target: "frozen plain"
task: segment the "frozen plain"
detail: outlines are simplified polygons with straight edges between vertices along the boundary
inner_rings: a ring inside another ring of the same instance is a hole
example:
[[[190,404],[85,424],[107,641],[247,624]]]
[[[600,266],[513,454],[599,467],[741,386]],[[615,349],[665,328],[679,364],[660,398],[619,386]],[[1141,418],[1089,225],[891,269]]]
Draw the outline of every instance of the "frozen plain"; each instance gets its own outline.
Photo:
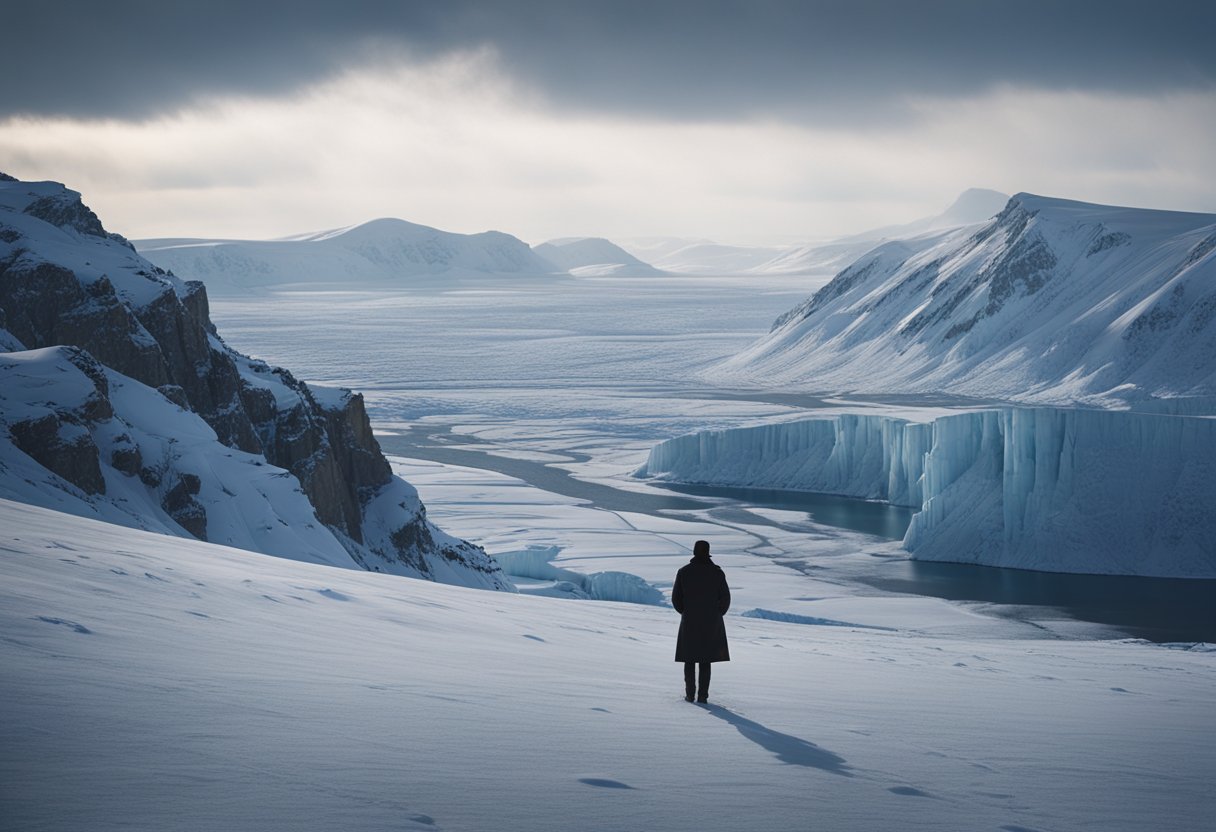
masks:
[[[981,607],[871,591],[850,576],[894,553],[891,542],[815,523],[804,514],[769,508],[689,508],[674,514],[604,508],[485,468],[541,465],[650,500],[659,493],[627,478],[657,441],[693,430],[793,419],[840,405],[705,387],[696,370],[746,345],[780,313],[815,289],[813,279],[493,279],[427,282],[407,291],[282,294],[213,302],[214,319],[233,347],[288,366],[306,379],[362,389],[386,447],[449,458],[397,461],[442,527],[502,553],[541,550],[575,573],[626,570],[664,588],[695,538],[710,538],[737,595],[729,626],[736,659],[715,675],[711,710],[684,704],[671,654],[676,618],[666,607],[491,594],[290,562],[43,515],[37,509],[4,505],[20,516],[4,586],[6,700],[5,812],[19,828],[714,829],[1203,829],[1216,808],[1207,787],[1216,771],[1210,708],[1216,666],[1211,652],[1097,638],[1111,632],[1061,617],[1026,621]],[[944,415],[953,409],[919,402],[865,406],[874,413]],[[820,625],[742,617],[754,609]]]

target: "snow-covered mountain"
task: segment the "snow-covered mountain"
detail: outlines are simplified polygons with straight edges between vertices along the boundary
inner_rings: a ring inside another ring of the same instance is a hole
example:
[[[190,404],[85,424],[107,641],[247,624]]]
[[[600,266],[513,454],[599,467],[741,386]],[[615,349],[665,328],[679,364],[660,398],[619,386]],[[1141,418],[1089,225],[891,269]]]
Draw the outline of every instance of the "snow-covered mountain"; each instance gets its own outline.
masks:
[[[853,263],[808,300],[779,318],[768,335],[711,371],[717,380],[754,381],[818,390],[895,393],[937,391],[1018,401],[1110,403],[1216,395],[1216,215],[1109,207],[1018,193],[997,217],[985,224],[883,244]]]
[[[159,266],[186,278],[204,281],[211,292],[229,292],[276,285],[397,281],[403,278],[447,274],[546,274],[554,271],[553,265],[535,254],[527,244],[510,235],[493,231],[470,235],[448,232],[398,219],[384,218],[345,228],[299,235],[271,241],[167,238],[133,241],[138,251]]]
[[[773,246],[740,246],[718,243],[710,240],[664,237],[623,239],[620,244],[626,251],[664,272],[694,275],[730,275],[751,273],[764,264],[777,258],[789,250],[785,247]]]
[[[225,344],[210,321],[204,284],[182,281],[142,258],[121,236],[109,234],[76,193],[54,182],[23,182],[0,178],[0,348],[0,496],[130,526],[224,543],[283,556],[491,588],[510,589],[498,566],[479,548],[445,535],[430,523],[413,487],[393,475],[372,434],[361,395],[310,387],[283,370],[239,354]]]
[[[607,239],[594,238],[562,238],[549,241],[533,248],[535,252],[559,268],[577,276],[650,276],[662,274],[659,270],[639,259]]]
[[[964,192],[942,213],[903,224],[881,227],[832,240],[792,246],[740,246],[723,244],[707,240],[664,237],[623,239],[622,246],[629,252],[665,271],[683,274],[715,275],[732,274],[829,274],[839,270],[884,241],[914,237],[928,232],[980,223],[998,214],[1009,199],[1008,195],[992,190],[973,188]]]
[[[756,267],[754,271],[769,274],[796,274],[838,271],[884,241],[910,238],[937,231],[981,223],[1000,213],[1009,199],[1008,195],[993,190],[973,188],[964,192],[942,213],[903,224],[881,227],[828,242],[811,244],[791,249]]]

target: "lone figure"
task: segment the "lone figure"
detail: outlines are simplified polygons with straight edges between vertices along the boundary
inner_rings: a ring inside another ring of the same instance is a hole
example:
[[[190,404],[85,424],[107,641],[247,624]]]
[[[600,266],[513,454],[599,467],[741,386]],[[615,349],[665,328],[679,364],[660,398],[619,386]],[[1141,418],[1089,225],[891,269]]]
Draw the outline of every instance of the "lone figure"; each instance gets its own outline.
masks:
[[[675,661],[684,663],[686,701],[701,703],[707,703],[711,672],[711,663],[730,660],[723,617],[730,607],[731,596],[723,570],[710,559],[708,541],[699,540],[694,543],[692,560],[678,571],[672,590],[671,603],[681,617],[675,656]],[[696,673],[699,663],[699,686]]]

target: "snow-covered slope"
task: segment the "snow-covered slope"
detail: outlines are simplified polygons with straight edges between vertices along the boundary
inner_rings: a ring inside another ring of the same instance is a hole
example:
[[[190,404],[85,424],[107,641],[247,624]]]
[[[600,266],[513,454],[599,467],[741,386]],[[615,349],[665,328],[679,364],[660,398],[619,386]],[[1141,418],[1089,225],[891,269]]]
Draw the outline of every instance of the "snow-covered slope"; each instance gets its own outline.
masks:
[[[730,615],[727,625],[735,661],[715,666],[708,707],[683,702],[679,667],[671,660],[678,618],[671,608],[493,594],[278,559],[187,539],[168,538],[0,500],[0,773],[0,828],[46,832],[108,829],[253,832],[496,830],[500,832],[778,830],[820,828],[843,832],[886,830],[1080,830],[1202,832],[1216,811],[1216,722],[1210,718],[1216,654],[1126,641],[928,637],[914,631],[787,623]]]
[[[917,237],[927,233],[977,224],[996,216],[1008,202],[1009,196],[993,190],[972,188],[964,192],[943,213],[903,224],[881,227],[828,242],[810,244],[791,249],[755,268],[756,272],[771,274],[798,274],[840,270],[884,241]]]
[[[533,248],[535,252],[562,270],[578,276],[649,276],[661,274],[659,270],[640,260],[607,239],[601,238],[562,238],[549,241]]]
[[[704,240],[659,237],[626,239],[622,244],[629,252],[663,270],[681,274],[726,275],[756,274],[787,275],[833,273],[884,241],[915,237],[929,232],[979,223],[996,215],[1009,199],[1007,195],[987,189],[969,189],[960,195],[950,207],[940,214],[903,224],[881,227],[832,240],[793,246],[735,246]]]
[[[152,262],[183,277],[203,281],[211,292],[226,292],[284,284],[336,284],[395,281],[408,277],[447,274],[547,274],[555,268],[516,237],[493,231],[470,235],[447,232],[397,219],[383,218],[346,228],[294,236],[272,241],[185,239],[151,239],[134,241],[137,249]]]
[[[712,371],[718,380],[753,381],[824,391],[907,392],[936,391],[1037,402],[1136,400],[1216,395],[1216,215],[1118,208],[1020,194],[1012,198],[1000,215],[985,225],[886,243],[856,261],[807,301],[779,318],[768,335]]]
[[[481,549],[443,534],[429,522],[413,488],[394,476],[371,432],[361,395],[311,388],[287,372],[235,352],[222,341],[209,318],[207,295],[202,283],[182,281],[140,257],[122,237],[108,234],[77,193],[52,182],[24,182],[0,178],[0,342],[8,352],[0,356],[5,383],[0,401],[0,492],[13,498],[112,521],[308,559],[497,589],[511,588],[499,569]]]
[[[1061,572],[1216,578],[1216,419],[1109,411],[1045,408],[1009,408],[945,416],[924,424],[878,415],[847,415],[685,435],[656,445],[638,475],[676,481],[803,490],[881,500],[917,508],[903,543],[915,558]]]

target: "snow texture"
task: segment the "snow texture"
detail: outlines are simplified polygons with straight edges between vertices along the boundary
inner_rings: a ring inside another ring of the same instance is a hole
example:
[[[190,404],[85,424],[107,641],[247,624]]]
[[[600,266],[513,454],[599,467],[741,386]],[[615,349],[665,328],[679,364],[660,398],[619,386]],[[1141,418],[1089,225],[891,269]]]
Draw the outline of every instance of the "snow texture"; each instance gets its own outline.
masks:
[[[666,604],[663,593],[636,575],[619,571],[604,571],[584,574],[554,566],[551,561],[561,552],[557,547],[532,546],[521,550],[497,553],[493,556],[506,573],[514,578],[529,578],[565,584],[553,592],[553,587],[546,587],[544,594],[566,597],[648,604]]]
[[[1216,419],[1111,411],[1047,408],[1006,408],[945,416],[926,424],[884,416],[855,414],[690,434],[657,444],[636,475],[676,481],[813,491],[879,500],[918,508],[903,543],[915,558],[1062,572],[1216,578]]]
[[[1203,649],[1166,649],[1136,641],[991,640],[728,616],[734,662],[716,667],[708,707],[686,704],[672,650],[679,617],[668,607],[568,601],[493,593],[292,561],[115,526],[0,500],[0,781],[0,827],[41,832],[80,830],[487,830],[542,832],[633,830],[803,829],[808,822],[840,832],[1030,829],[1201,832],[1215,813],[1216,725],[1210,717],[1216,654]]]
[[[1083,401],[1101,405],[1194,397],[1212,403],[1216,395],[1216,215],[1117,208],[1018,193],[995,220],[983,225],[885,243],[857,260],[806,302],[779,317],[768,335],[711,371],[719,382],[757,381],[808,390],[895,393],[939,392],[1049,404]]]

